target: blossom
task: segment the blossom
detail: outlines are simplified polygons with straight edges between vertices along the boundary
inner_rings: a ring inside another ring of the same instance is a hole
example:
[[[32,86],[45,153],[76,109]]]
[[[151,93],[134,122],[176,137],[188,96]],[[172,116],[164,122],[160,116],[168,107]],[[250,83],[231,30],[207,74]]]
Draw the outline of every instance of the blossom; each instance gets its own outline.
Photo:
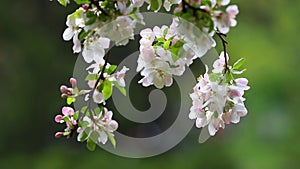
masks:
[[[81,50],[81,43],[78,38],[78,36],[81,30],[84,26],[84,22],[83,18],[79,17],[80,16],[81,16],[84,10],[82,8],[78,8],[73,14],[68,15],[66,23],[67,27],[68,26],[63,33],[63,39],[67,41],[71,40],[73,37],[73,44],[74,42],[73,48],[73,52],[75,53],[79,53]]]
[[[113,74],[108,77],[109,81],[115,81],[117,82],[119,86],[124,87],[125,87],[125,81],[124,79],[126,72],[130,69],[125,66],[123,66],[123,68],[119,71],[117,71],[117,72]]]
[[[95,142],[104,144],[107,142],[108,138],[108,137],[112,137],[114,136],[113,132],[118,128],[118,122],[112,119],[113,113],[113,112],[104,107],[104,109],[97,115],[93,115],[93,118],[86,116],[83,118],[83,121],[87,122],[87,125],[82,127],[79,127],[77,130],[78,134],[79,133],[77,138],[79,142],[83,136],[84,133],[88,134],[87,135],[86,140],[89,136],[90,137],[94,140],[96,140]]]
[[[179,76],[183,74],[185,70],[185,66],[190,64],[190,60],[194,57],[190,57],[189,53],[185,52],[183,47],[184,43],[181,37],[177,33],[178,19],[173,19],[172,24],[168,27],[164,25],[160,27],[155,26],[153,29],[147,28],[140,32],[141,37],[140,44],[140,53],[139,57],[137,61],[138,62],[137,71],[141,71],[141,75],[144,77],[138,82],[145,86],[153,85],[159,88],[166,86],[171,86],[173,82],[173,75]]]
[[[105,25],[100,29],[99,34],[104,37],[108,38],[116,43],[116,45],[120,46],[121,45],[126,45],[129,41],[129,39],[134,39],[134,29],[136,25],[136,21],[132,19],[128,16],[118,16],[115,20]],[[140,17],[142,17],[142,15],[137,15]],[[141,20],[143,19],[141,18],[140,18]]]
[[[210,74],[208,74],[208,69],[206,65],[206,73],[198,78],[198,82],[193,89],[193,93],[190,94],[190,98],[192,99],[192,107],[190,108],[189,119],[196,120],[195,123],[197,128],[208,126],[208,131],[211,136],[215,135],[218,130],[222,128],[225,128],[225,124],[236,123],[240,122],[240,117],[247,115],[248,111],[244,104],[245,98],[243,98],[244,92],[245,90],[249,90],[248,81],[246,78],[239,78],[226,82],[222,73],[224,67],[225,61],[223,53],[221,53],[219,58],[214,63],[213,76],[220,76],[217,78],[210,78]],[[230,71],[231,67],[227,70]]]
[[[57,123],[65,123],[66,125],[66,130],[65,128],[64,132],[59,132],[55,133],[55,137],[58,138],[62,136],[62,135],[67,136],[69,136],[74,128],[76,128],[77,122],[77,117],[75,117],[75,112],[73,108],[72,107],[64,106],[61,111],[62,113],[55,116],[54,121]]]
[[[151,67],[147,67],[141,71],[141,75],[145,77],[138,82],[143,84],[143,86],[147,86],[146,87],[153,84],[155,87],[159,88],[163,88],[163,86],[171,86],[171,85],[173,82],[172,76],[171,69],[167,63],[160,58],[156,58],[151,61]]]
[[[213,64],[213,68],[215,68],[211,71],[214,73],[222,73],[226,65],[224,64],[226,64],[225,59],[224,53],[225,54],[223,51],[222,51],[219,56],[219,60],[218,58]],[[229,56],[226,52],[226,55],[227,63],[229,59]]]
[[[83,50],[82,55],[84,59],[87,63],[92,63],[90,62],[94,61],[97,63],[98,63],[102,62],[103,58],[105,55],[105,49],[109,48],[110,39],[102,37],[99,37],[95,35],[94,36],[85,41],[84,49]]]
[[[213,19],[213,20],[217,29],[222,33],[225,34],[229,32],[229,28],[231,27],[235,27],[237,25],[237,21],[235,20],[236,16],[239,12],[237,5],[231,5],[226,8],[226,12],[220,11],[214,11],[215,18],[214,16]]]

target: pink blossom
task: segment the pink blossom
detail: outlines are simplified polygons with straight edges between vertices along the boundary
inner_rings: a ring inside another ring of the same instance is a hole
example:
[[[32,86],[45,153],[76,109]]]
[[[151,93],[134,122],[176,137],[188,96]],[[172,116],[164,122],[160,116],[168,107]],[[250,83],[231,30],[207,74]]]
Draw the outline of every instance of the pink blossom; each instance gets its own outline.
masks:
[[[60,138],[63,134],[63,132],[56,132],[55,134],[55,138]]]
[[[74,109],[70,107],[66,107],[66,106],[62,108],[62,114],[66,116],[73,116],[74,114]]]
[[[56,115],[55,118],[55,122],[60,123],[64,122],[62,121],[63,117],[62,115],[61,115]]]

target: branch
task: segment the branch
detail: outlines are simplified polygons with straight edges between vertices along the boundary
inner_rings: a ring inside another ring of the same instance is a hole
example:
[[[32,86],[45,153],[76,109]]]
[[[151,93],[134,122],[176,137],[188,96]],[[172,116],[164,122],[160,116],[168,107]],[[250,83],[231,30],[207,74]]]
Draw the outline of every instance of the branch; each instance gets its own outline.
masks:
[[[86,110],[85,111],[81,117],[80,117],[78,121],[81,121],[82,120],[84,116],[86,116],[87,111],[91,109],[90,106],[91,99],[94,92],[97,88],[97,87],[100,82],[100,80],[105,80],[104,75],[105,67],[106,67],[108,63],[108,59],[110,52],[109,50],[107,53],[104,57],[105,62],[98,78],[93,88],[89,93],[88,91],[89,96],[90,96],[88,101]],[[91,115],[91,119],[93,120],[93,115]],[[106,56],[106,59],[105,57]]]
[[[226,74],[227,70],[229,70],[227,59],[228,57],[227,58],[227,53],[226,48],[227,42],[224,37],[228,36],[227,35],[222,33],[218,31],[216,31],[216,35],[221,39],[224,53],[225,65],[225,69],[224,74]]]

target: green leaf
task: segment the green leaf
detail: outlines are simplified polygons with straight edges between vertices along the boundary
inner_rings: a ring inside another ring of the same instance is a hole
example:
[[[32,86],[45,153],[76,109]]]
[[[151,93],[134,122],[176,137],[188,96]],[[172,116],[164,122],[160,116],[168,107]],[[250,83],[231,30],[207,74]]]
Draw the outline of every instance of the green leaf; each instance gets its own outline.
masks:
[[[75,99],[77,98],[72,97],[68,97],[67,100],[67,104],[70,105],[77,100]]]
[[[103,110],[104,109],[101,105],[101,107],[96,107],[94,110],[95,115],[99,115]]]
[[[102,93],[105,99],[106,100],[111,97],[113,88],[112,87],[112,83],[110,81],[106,80],[103,82],[103,86]]]
[[[231,72],[229,71],[227,71],[225,77],[225,83],[228,83],[232,80],[234,80],[234,78]]]
[[[168,32],[168,28],[165,28],[163,32],[163,37],[167,37],[166,36]]]
[[[209,77],[210,81],[215,82],[219,80],[220,74],[221,73],[213,73],[209,74]]]
[[[114,86],[118,89],[119,89],[120,92],[125,96],[126,96],[126,89],[118,84],[118,82],[114,81]]]
[[[155,11],[159,9],[159,0],[150,0],[151,6],[150,5],[151,10]]]
[[[93,151],[94,151],[96,147],[96,143],[90,138],[88,138],[87,142],[87,146],[88,150]]]
[[[116,141],[113,135],[106,132],[107,135],[110,141],[114,148],[116,148]]]
[[[88,137],[88,135],[86,131],[87,130],[83,131],[80,133],[79,134],[77,140],[81,142],[85,141]]]
[[[81,108],[81,113],[85,113],[85,112],[87,108],[87,106],[85,106]]]
[[[171,51],[171,55],[174,62],[175,62],[180,58],[179,53],[179,49],[181,48],[178,48],[172,47],[170,51]]]
[[[83,41],[88,34],[88,32],[86,32],[82,29],[79,34],[78,37],[79,40],[82,41]]]
[[[71,122],[69,118],[70,117],[65,116],[65,118],[64,116],[62,120],[66,121],[64,122],[69,122],[70,123]]]
[[[169,49],[171,41],[169,40],[168,40],[164,43],[163,47],[165,50]]]
[[[179,40],[171,47],[175,48],[179,48],[183,46],[184,45],[184,41],[183,40]]]
[[[79,127],[87,127],[89,124],[89,122],[85,121],[80,121],[79,123]]]
[[[95,16],[91,17],[88,19],[89,20],[85,22],[85,25],[92,25],[94,22],[95,24],[95,22],[97,19],[97,17]]]
[[[160,38],[156,38],[155,40],[159,42],[164,42],[166,40],[162,37]]]
[[[90,0],[73,0],[79,5],[86,4],[90,4]]]
[[[76,111],[74,114],[73,118],[75,119],[73,120],[78,120],[79,115],[79,111]]]
[[[105,73],[109,74],[110,75],[111,74],[116,70],[117,66],[116,65],[112,65],[107,69],[105,69]]]
[[[88,74],[85,79],[86,80],[94,80],[98,79],[98,74]]]
[[[238,69],[244,64],[245,60],[246,59],[242,58],[240,59],[234,63],[233,68],[234,69]]]
[[[66,7],[68,3],[68,1],[66,0],[58,0],[58,1],[62,6]]]
[[[232,74],[241,74],[245,72],[247,70],[245,69],[244,69],[240,71],[238,70],[231,70]]]

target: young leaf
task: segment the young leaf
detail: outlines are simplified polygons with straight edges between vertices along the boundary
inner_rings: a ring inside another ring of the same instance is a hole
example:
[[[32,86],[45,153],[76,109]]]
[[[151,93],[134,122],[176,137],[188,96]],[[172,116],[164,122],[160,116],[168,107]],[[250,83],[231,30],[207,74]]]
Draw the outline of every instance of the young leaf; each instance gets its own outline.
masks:
[[[212,73],[208,75],[210,76],[209,77],[210,81],[214,82],[218,81],[219,77],[220,77],[220,73]]]
[[[119,89],[120,92],[125,96],[126,96],[126,89],[118,84],[119,83],[114,81],[114,86],[118,89]]]
[[[86,80],[96,80],[98,78],[98,74],[88,74],[85,79]]]
[[[79,111],[76,111],[74,114],[73,118],[75,119],[73,120],[78,120],[79,115]]]
[[[90,4],[90,0],[73,0],[79,5],[86,4]]]
[[[110,141],[114,148],[116,148],[116,141],[113,135],[109,133],[106,132],[107,135]]]
[[[70,123],[71,122],[68,116],[67,118],[66,115],[62,120],[66,121],[64,122],[69,122]]]
[[[245,69],[244,69],[240,71],[238,70],[233,70],[231,71],[233,75],[234,74],[238,74],[238,75],[243,73],[247,70]]]
[[[62,6],[66,7],[69,2],[66,0],[58,0],[58,1]]]
[[[94,151],[96,147],[96,143],[90,138],[88,138],[87,142],[87,146],[88,150],[93,151]]]
[[[87,132],[86,131],[82,131],[82,132],[78,134],[77,140],[80,142],[81,142],[85,141],[88,137]]]
[[[151,10],[155,11],[159,9],[159,2],[158,1],[160,0],[150,0],[151,6],[150,5]]]
[[[105,99],[106,100],[111,97],[113,88],[112,87],[112,83],[110,81],[106,80],[103,82],[103,86],[102,93]]]
[[[83,41],[88,34],[88,32],[86,32],[82,29],[78,36],[78,39],[81,41]]]
[[[72,97],[68,97],[67,100],[67,104],[70,105],[77,100],[75,99],[77,98]]]
[[[183,40],[179,40],[171,47],[178,48],[179,48],[183,46],[184,45],[184,41]]]
[[[168,28],[165,28],[163,32],[163,37],[167,37],[166,36],[168,32]]]
[[[79,127],[87,127],[89,124],[89,122],[85,121],[80,121],[79,123]]]
[[[115,65],[111,65],[109,68],[105,69],[105,73],[110,74],[111,74],[116,70],[117,66]]]
[[[233,68],[234,69],[238,69],[244,64],[245,60],[246,59],[242,58],[240,59],[236,62],[234,63]]]
[[[171,41],[169,40],[165,42],[163,46],[163,47],[165,50],[169,49],[169,48]]]

